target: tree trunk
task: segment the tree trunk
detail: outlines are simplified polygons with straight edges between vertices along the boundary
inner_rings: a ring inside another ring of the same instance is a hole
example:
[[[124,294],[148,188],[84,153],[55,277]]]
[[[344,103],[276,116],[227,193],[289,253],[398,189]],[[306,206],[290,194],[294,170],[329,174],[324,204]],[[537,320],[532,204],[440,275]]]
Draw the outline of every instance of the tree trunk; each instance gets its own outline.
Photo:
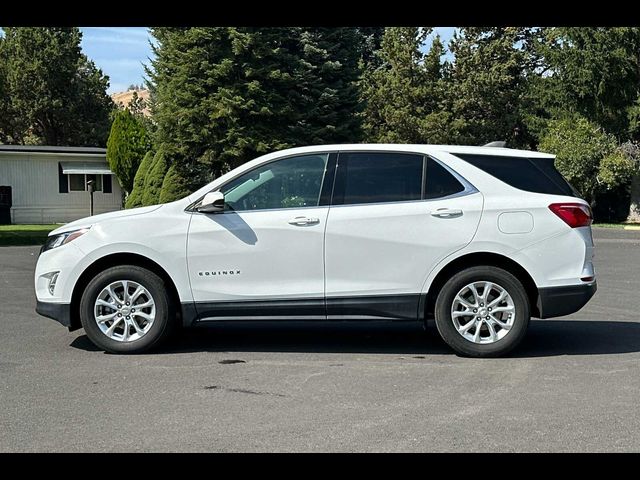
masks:
[[[627,219],[628,222],[640,222],[640,173],[637,173],[633,178],[631,183],[629,215]]]

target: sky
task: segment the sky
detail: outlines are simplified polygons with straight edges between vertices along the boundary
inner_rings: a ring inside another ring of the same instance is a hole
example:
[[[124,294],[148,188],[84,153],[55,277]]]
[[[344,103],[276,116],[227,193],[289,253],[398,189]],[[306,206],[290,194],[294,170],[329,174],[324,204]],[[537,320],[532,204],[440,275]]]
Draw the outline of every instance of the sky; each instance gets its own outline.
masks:
[[[109,93],[125,91],[132,84],[140,85],[144,80],[144,64],[148,64],[152,54],[150,43],[151,38],[146,27],[87,27],[81,29],[83,34],[82,45],[82,50],[110,79]]]
[[[151,38],[146,27],[86,27],[81,29],[83,33],[82,47],[83,51],[110,79],[109,93],[125,91],[132,84],[140,85],[144,80],[144,64],[148,64],[152,54],[150,43]],[[434,30],[427,40],[428,47],[432,38],[436,33],[440,34],[443,43],[447,45],[455,30],[455,27],[434,27]]]

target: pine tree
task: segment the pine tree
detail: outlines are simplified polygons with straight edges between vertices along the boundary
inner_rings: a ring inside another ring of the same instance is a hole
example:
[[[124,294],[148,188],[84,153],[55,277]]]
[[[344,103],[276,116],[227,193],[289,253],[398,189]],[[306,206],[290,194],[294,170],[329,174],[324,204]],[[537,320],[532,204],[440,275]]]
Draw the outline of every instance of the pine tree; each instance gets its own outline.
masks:
[[[490,28],[468,27],[456,32],[449,46],[455,58],[451,68],[451,80],[448,93],[452,118],[451,127],[452,142],[463,144],[480,145],[488,142],[502,140],[507,141],[510,147],[522,146],[527,143],[522,113],[520,109],[521,101],[525,91],[526,51],[517,45],[523,41],[527,32],[525,28],[507,27],[496,27]]]
[[[363,35],[355,28],[289,28],[212,27],[208,28],[156,28],[151,30],[156,39],[155,58],[147,72],[150,79],[151,107],[157,127],[154,137],[154,145],[166,145],[181,177],[188,180],[188,189],[194,189],[229,169],[267,152],[304,144],[357,141],[361,138],[357,84],[360,60],[365,53]]]
[[[359,97],[358,84],[361,72],[359,62],[366,53],[365,40],[356,28],[343,27],[339,28],[312,28],[300,29],[301,69],[296,75],[297,87],[296,112],[299,119],[295,133],[296,144],[356,143],[362,139],[361,117],[357,114],[362,110]]]
[[[445,50],[439,37],[435,37],[428,52],[423,51],[425,41],[433,29],[414,27],[391,27],[386,29],[378,55],[379,59],[378,66],[365,72],[362,84],[362,95],[366,103],[364,124],[367,141],[398,143],[445,143],[448,137],[447,128],[447,112],[442,109],[445,98],[445,66],[440,62]]]
[[[261,154],[293,145],[292,128],[294,120],[290,97],[295,96],[296,82],[291,72],[296,70],[296,58],[290,51],[296,48],[295,35],[292,39],[280,28],[248,28],[215,27],[182,29],[170,28],[152,29],[159,43],[155,49],[156,57],[149,72],[152,88],[154,117],[158,126],[155,143],[167,145],[175,154],[175,160],[180,163],[185,177],[190,179],[190,187],[200,186],[226,170]]]
[[[640,118],[637,106],[640,82],[640,29],[633,27],[558,27],[545,29],[543,38],[537,46],[538,54],[543,60],[547,75],[538,77],[536,93],[541,100],[541,107],[549,116],[558,117],[568,112],[578,114],[598,124],[621,140],[632,138],[640,139],[640,130],[636,118]]]
[[[360,55],[362,63],[362,69],[373,68],[380,65],[379,64],[380,57],[376,54],[381,47],[382,39],[385,31],[385,27],[357,27],[357,33],[360,40]]]

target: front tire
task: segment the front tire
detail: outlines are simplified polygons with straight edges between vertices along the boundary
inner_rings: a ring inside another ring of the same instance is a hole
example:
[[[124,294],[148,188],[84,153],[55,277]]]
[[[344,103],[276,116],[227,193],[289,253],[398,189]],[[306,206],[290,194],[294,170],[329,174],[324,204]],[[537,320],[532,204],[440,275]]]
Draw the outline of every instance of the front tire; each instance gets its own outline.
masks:
[[[471,357],[497,357],[507,354],[521,342],[526,332],[530,317],[529,299],[522,284],[514,275],[500,268],[491,266],[475,266],[454,274],[444,285],[438,295],[435,307],[435,318],[438,331],[446,343],[459,355]]]
[[[109,268],[95,276],[89,283],[83,293],[80,303],[80,317],[82,325],[89,339],[99,348],[112,353],[141,353],[158,346],[170,336],[175,326],[175,309],[162,279],[153,272],[139,266],[123,265]]]

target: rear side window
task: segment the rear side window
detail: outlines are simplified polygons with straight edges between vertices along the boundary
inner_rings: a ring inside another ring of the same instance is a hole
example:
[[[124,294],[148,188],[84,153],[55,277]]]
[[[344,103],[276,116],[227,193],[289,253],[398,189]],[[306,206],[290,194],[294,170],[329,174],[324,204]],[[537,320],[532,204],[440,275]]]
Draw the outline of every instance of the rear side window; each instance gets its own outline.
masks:
[[[536,193],[572,196],[580,197],[579,193],[569,184],[555,168],[553,158],[535,158],[466,154],[456,154],[456,156],[466,161],[515,188]]]
[[[423,167],[423,155],[391,153],[356,152],[358,153],[340,153],[338,160],[338,167],[333,204],[356,204],[420,200],[422,195]]]
[[[439,163],[431,158],[427,158],[427,160],[425,194],[425,199],[432,199],[444,197],[458,193],[463,191],[465,187],[444,167]]]

